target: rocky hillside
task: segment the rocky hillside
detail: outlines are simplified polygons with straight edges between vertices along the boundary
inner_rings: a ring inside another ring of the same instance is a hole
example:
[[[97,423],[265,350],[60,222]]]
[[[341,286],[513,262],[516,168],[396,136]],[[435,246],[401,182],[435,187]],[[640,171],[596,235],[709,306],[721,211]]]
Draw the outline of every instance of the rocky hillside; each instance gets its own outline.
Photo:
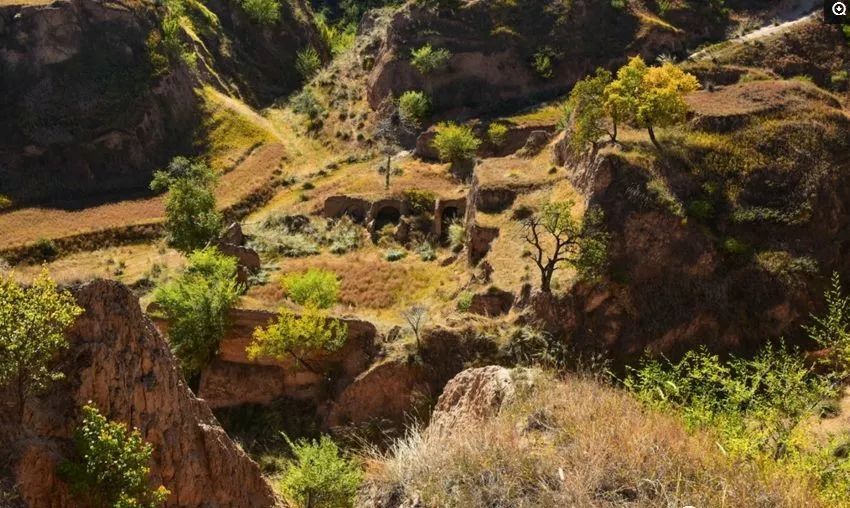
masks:
[[[564,93],[578,80],[598,67],[612,67],[624,61],[626,55],[640,54],[650,58],[664,53],[681,54],[702,40],[721,37],[726,20],[721,14],[701,5],[686,5],[666,11],[664,19],[638,2],[628,2],[618,9],[613,3],[579,0],[568,2],[536,0],[528,2],[477,1],[473,2],[412,2],[394,15],[386,37],[378,52],[369,80],[368,100],[374,108],[389,96],[397,97],[407,90],[424,90],[431,99],[435,111],[467,114],[496,109],[506,110]],[[451,55],[444,69],[424,74],[411,64],[411,52],[427,45],[449,51]]]
[[[850,275],[845,256],[848,196],[846,174],[850,121],[838,98],[803,81],[743,81],[698,92],[688,98],[693,117],[688,128],[669,133],[661,153],[632,140],[576,160],[563,140],[557,149],[572,181],[585,195],[590,206],[598,206],[605,214],[606,228],[612,233],[610,278],[602,285],[579,285],[560,309],[567,313],[552,317],[556,304],[540,304],[549,324],[567,331],[577,343],[602,348],[621,360],[638,358],[646,348],[678,356],[700,342],[720,351],[752,351],[763,342],[779,336],[802,339],[802,325],[820,300],[823,290],[821,274],[836,271],[844,277]],[[704,78],[719,84],[722,73],[740,74],[741,70],[716,68]]]
[[[251,20],[237,2],[214,2],[208,6],[192,1],[171,2],[165,8],[138,1],[127,3],[91,0],[63,0],[50,4],[13,4],[0,6],[0,193],[17,205],[48,199],[66,201],[110,201],[123,194],[146,191],[153,170],[163,166],[176,153],[191,153],[203,137],[202,98],[193,89],[205,83],[253,104],[265,104],[295,88],[302,78],[293,69],[296,52],[309,45],[325,51],[305,5],[284,3],[278,22],[261,25]],[[162,30],[168,22],[179,29],[168,35]]]
[[[110,418],[140,429],[144,438],[155,446],[151,467],[151,483],[164,485],[171,493],[166,505],[177,507],[224,506],[267,507],[274,506],[274,498],[259,469],[225,433],[204,402],[191,393],[178,373],[167,343],[141,311],[137,300],[127,288],[115,282],[95,281],[74,289],[74,296],[84,312],[67,335],[71,346],[58,361],[65,379],[52,385],[46,394],[26,400],[23,425],[17,421],[13,410],[0,415],[0,440],[4,467],[2,472],[6,484],[16,485],[21,500],[29,507],[65,507],[78,506],[69,497],[67,485],[57,477],[56,466],[70,457],[72,433],[78,422],[79,408],[90,401]],[[3,399],[3,406],[12,407],[15,402]]]

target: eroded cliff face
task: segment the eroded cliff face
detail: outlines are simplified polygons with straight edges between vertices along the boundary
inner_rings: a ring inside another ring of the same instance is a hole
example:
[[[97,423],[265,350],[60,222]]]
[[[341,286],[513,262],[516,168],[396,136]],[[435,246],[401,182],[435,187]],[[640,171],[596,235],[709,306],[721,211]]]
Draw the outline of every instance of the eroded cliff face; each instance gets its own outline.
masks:
[[[166,505],[176,507],[225,506],[266,507],[275,505],[272,491],[261,476],[259,468],[225,433],[204,402],[194,396],[186,386],[165,341],[141,311],[138,301],[126,287],[116,282],[94,281],[73,290],[78,303],[85,311],[68,334],[70,348],[60,356],[59,365],[66,378],[52,385],[44,395],[27,399],[22,426],[10,414],[0,415],[1,463],[10,464],[9,471],[23,501],[30,507],[77,507],[56,472],[56,466],[68,457],[72,450],[71,437],[79,419],[79,408],[90,401],[111,419],[135,426],[154,447],[151,468],[151,481],[172,491]]]
[[[150,180],[152,169],[166,162],[170,154],[189,145],[189,135],[197,117],[197,106],[191,77],[185,68],[179,67],[157,78],[149,59],[146,38],[157,22],[153,7],[142,3],[123,3],[94,0],[61,0],[50,4],[0,7],[0,192],[20,204],[47,198],[64,199],[145,189]]]
[[[701,344],[714,351],[748,354],[766,342],[784,337],[789,342],[809,346],[802,326],[824,307],[823,293],[834,271],[844,280],[850,276],[848,214],[850,195],[846,170],[850,120],[834,98],[800,82],[777,80],[730,85],[690,95],[693,130],[668,135],[661,152],[650,148],[642,158],[610,146],[579,157],[571,156],[563,139],[555,150],[575,187],[583,193],[589,205],[598,207],[605,213],[605,225],[610,235],[608,276],[601,282],[579,284],[564,297],[535,296],[531,304],[537,317],[554,332],[562,333],[579,347],[603,350],[620,363],[637,360],[645,350],[675,357]]]
[[[406,90],[422,90],[427,93],[436,112],[468,114],[514,107],[565,92],[577,81],[600,66],[607,67],[623,62],[627,55],[641,54],[649,58],[659,54],[681,52],[694,41],[719,34],[722,22],[703,10],[673,9],[667,16],[677,28],[656,18],[638,15],[630,9],[615,9],[610,2],[579,0],[564,2],[537,1],[528,2],[462,1],[456,9],[431,7],[422,3],[410,4],[395,14],[382,43],[376,51],[375,64],[369,79],[369,103],[375,108],[389,96],[397,97]],[[449,50],[452,54],[447,69],[423,75],[410,64],[411,52],[426,44]],[[551,61],[550,73],[536,71],[534,65],[536,55],[546,55]]]
[[[165,57],[153,50],[166,8],[146,1],[60,0],[49,4],[40,2],[0,5],[0,195],[7,195],[17,205],[48,201],[78,206],[87,198],[103,201],[146,191],[153,172],[179,153],[192,153],[201,135],[203,106],[195,88],[206,83],[253,106],[266,105],[297,87],[301,80],[294,65],[297,52],[309,44],[326,53],[306,4],[283,2],[279,22],[264,26],[250,20],[236,0],[215,0],[205,4],[186,2],[184,23],[198,33],[181,33],[185,51],[196,55],[193,67],[173,55],[170,65],[158,60]]]

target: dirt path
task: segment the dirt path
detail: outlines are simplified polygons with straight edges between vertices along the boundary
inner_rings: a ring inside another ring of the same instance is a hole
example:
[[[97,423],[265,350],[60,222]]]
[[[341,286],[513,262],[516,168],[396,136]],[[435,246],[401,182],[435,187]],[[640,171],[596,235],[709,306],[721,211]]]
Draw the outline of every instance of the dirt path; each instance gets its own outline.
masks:
[[[790,29],[800,24],[815,18],[822,6],[822,0],[802,0],[799,4],[783,13],[777,15],[775,19],[779,24],[771,23],[749,33],[734,38],[728,39],[728,42],[737,43],[743,43],[763,39]],[[709,47],[691,54],[689,59],[694,60],[698,60],[710,57],[712,53],[710,45]]]
[[[41,239],[57,239],[132,225],[159,223],[164,217],[164,201],[162,196],[126,201],[72,211],[43,208],[28,208],[0,214],[0,250],[30,244]],[[258,148],[233,170],[222,176],[216,191],[219,207],[227,208],[266,183],[280,166],[285,150],[283,145],[275,143]]]

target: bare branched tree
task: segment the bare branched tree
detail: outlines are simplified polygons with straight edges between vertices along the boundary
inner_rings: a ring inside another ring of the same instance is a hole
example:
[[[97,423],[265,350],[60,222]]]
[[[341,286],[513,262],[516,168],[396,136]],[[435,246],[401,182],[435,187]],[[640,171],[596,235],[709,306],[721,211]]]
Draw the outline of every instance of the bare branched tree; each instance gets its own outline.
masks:
[[[424,327],[428,320],[428,308],[421,305],[414,305],[402,312],[402,315],[407,322],[414,334],[416,339],[417,349],[418,351],[420,348],[420,337],[422,328]]]
[[[378,150],[386,159],[386,164],[379,167],[379,172],[385,175],[385,188],[389,190],[391,175],[398,173],[392,170],[392,157],[403,149],[402,144],[404,137],[414,134],[415,126],[403,121],[399,113],[397,105],[391,98],[386,98],[379,106],[376,111],[377,119],[373,133],[373,138],[378,142]]]
[[[594,276],[604,264],[607,244],[607,236],[601,228],[602,213],[594,209],[588,210],[583,220],[578,220],[571,215],[574,204],[570,199],[566,201],[547,203],[540,212],[524,220],[523,225],[525,240],[536,250],[532,257],[541,274],[541,291],[551,293],[551,282],[555,271],[564,263],[574,266],[582,277]]]

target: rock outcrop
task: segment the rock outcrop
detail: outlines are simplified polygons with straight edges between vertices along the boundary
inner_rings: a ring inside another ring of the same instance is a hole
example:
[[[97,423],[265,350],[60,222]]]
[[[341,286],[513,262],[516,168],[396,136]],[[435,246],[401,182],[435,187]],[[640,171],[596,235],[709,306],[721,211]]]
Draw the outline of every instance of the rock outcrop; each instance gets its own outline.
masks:
[[[464,421],[469,422],[493,416],[499,412],[503,406],[514,400],[516,389],[512,371],[501,366],[488,366],[464,370],[447,383],[435,407],[431,417],[429,428],[446,430]]]
[[[485,1],[461,1],[456,8],[410,3],[395,14],[389,26],[387,35],[379,49],[369,79],[368,100],[374,109],[389,96],[397,97],[406,90],[422,90],[431,98],[437,117],[450,112],[469,117],[478,112],[519,105],[567,91],[573,83],[600,66],[611,66],[622,62],[627,55],[638,53],[650,58],[663,53],[680,53],[699,40],[722,35],[724,21],[711,13],[708,7],[688,5],[684,8],[670,8],[663,21],[638,6],[617,9],[608,2],[577,0],[566,2],[537,0],[520,4],[508,4]],[[452,54],[446,69],[423,75],[411,64],[410,53],[426,44],[446,49]],[[542,60],[550,63],[536,69],[534,63]]]
[[[151,467],[151,481],[165,486],[172,492],[165,505],[173,507],[229,506],[270,507],[275,505],[273,493],[262,477],[259,468],[225,433],[205,403],[190,392],[179,373],[167,343],[139,308],[138,301],[128,288],[116,282],[94,281],[73,290],[78,303],[85,311],[68,333],[70,348],[62,354],[57,363],[66,378],[51,385],[46,394],[26,400],[23,423],[10,414],[0,415],[0,463],[7,464],[23,501],[30,507],[66,507],[79,506],[70,497],[66,486],[57,475],[55,466],[70,457],[73,430],[79,421],[80,407],[90,401],[108,417],[139,429],[144,438],[154,446]]]
[[[191,75],[183,65],[157,77],[150,62],[146,39],[157,24],[156,12],[149,4],[83,0],[61,0],[48,4],[0,5],[0,192],[20,204],[47,198],[68,199],[70,192],[76,199],[89,195],[144,190],[150,181],[152,169],[166,162],[170,154],[189,147],[191,129],[197,118],[198,110]]]

